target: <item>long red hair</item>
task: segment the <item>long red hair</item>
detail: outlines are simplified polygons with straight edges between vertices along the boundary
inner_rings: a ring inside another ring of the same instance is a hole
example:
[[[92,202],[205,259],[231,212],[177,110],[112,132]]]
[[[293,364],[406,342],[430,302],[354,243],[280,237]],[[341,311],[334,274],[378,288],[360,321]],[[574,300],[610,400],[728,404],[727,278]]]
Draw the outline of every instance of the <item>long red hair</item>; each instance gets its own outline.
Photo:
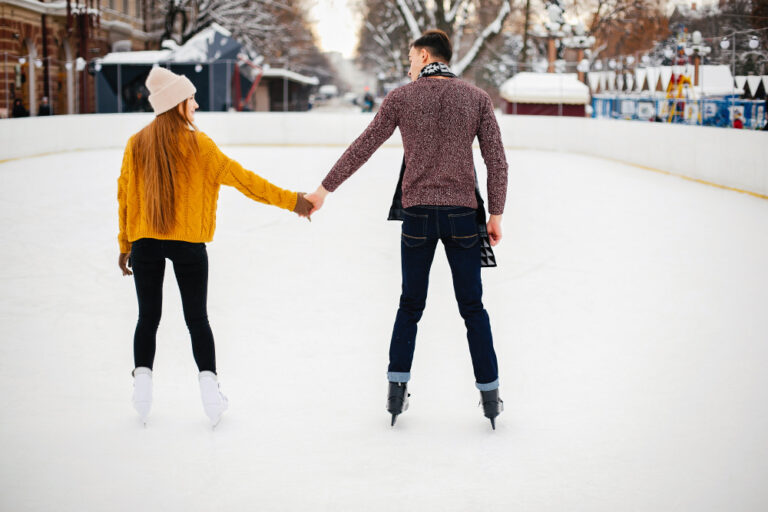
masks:
[[[152,229],[159,234],[168,234],[175,227],[175,203],[174,180],[185,154],[197,151],[196,125],[187,117],[188,98],[181,103],[183,115],[179,110],[178,106],[155,117],[153,121],[138,133],[133,145],[133,158],[137,165],[139,178],[144,188],[149,223]]]

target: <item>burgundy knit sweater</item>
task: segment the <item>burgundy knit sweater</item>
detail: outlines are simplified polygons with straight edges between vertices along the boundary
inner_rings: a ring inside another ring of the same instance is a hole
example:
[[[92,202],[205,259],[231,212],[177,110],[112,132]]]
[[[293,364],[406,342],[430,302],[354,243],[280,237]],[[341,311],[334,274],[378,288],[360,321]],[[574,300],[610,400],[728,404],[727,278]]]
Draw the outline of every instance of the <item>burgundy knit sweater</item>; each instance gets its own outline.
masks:
[[[507,188],[507,164],[498,124],[493,111],[491,99],[484,91],[459,79],[443,79],[424,77],[392,91],[387,95],[373,121],[343,154],[322,182],[324,188],[332,192],[364,164],[370,157],[392,134],[395,128],[399,127],[404,145],[406,168],[403,179],[402,202],[404,207],[420,205],[461,206],[477,208],[472,148],[475,137],[479,138],[479,146],[488,171],[488,201],[490,214],[503,214]]]

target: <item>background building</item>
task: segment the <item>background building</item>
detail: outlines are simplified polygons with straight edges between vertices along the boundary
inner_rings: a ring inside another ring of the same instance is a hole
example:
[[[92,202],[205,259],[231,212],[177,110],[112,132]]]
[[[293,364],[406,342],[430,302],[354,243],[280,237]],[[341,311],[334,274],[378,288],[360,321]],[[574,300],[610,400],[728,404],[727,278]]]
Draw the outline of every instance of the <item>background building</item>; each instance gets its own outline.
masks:
[[[0,114],[8,115],[15,99],[20,99],[26,110],[32,115],[36,115],[43,97],[48,97],[52,112],[58,114],[88,113],[95,111],[94,84],[88,67],[92,60],[114,50],[136,50],[148,48],[153,44],[143,16],[145,0],[96,0],[76,1],[0,0],[0,82],[2,89],[0,96]]]

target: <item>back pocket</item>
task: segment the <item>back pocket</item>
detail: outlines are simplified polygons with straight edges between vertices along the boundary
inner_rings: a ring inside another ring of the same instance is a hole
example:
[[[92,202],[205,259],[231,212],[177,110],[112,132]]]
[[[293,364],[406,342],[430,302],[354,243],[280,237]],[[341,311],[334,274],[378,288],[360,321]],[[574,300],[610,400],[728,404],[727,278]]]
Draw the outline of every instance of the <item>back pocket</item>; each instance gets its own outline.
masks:
[[[479,238],[478,233],[478,228],[476,220],[477,213],[475,211],[459,214],[448,214],[451,230],[451,237],[453,241],[463,248],[471,248],[477,243]]]
[[[424,244],[426,241],[427,225],[428,215],[414,214],[403,210],[402,241],[407,247],[417,247]]]

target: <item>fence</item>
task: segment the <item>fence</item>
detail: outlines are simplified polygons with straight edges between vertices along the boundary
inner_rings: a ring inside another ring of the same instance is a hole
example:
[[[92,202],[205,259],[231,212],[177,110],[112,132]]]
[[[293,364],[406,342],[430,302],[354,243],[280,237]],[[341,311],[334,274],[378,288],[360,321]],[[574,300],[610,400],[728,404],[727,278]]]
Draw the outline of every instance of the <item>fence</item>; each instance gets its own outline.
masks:
[[[698,100],[609,95],[597,94],[592,98],[593,117],[600,118],[665,122],[694,125],[720,127],[732,127],[737,117],[741,118],[744,129],[762,129],[766,123],[766,100],[748,100],[729,97],[722,99],[704,99]]]

